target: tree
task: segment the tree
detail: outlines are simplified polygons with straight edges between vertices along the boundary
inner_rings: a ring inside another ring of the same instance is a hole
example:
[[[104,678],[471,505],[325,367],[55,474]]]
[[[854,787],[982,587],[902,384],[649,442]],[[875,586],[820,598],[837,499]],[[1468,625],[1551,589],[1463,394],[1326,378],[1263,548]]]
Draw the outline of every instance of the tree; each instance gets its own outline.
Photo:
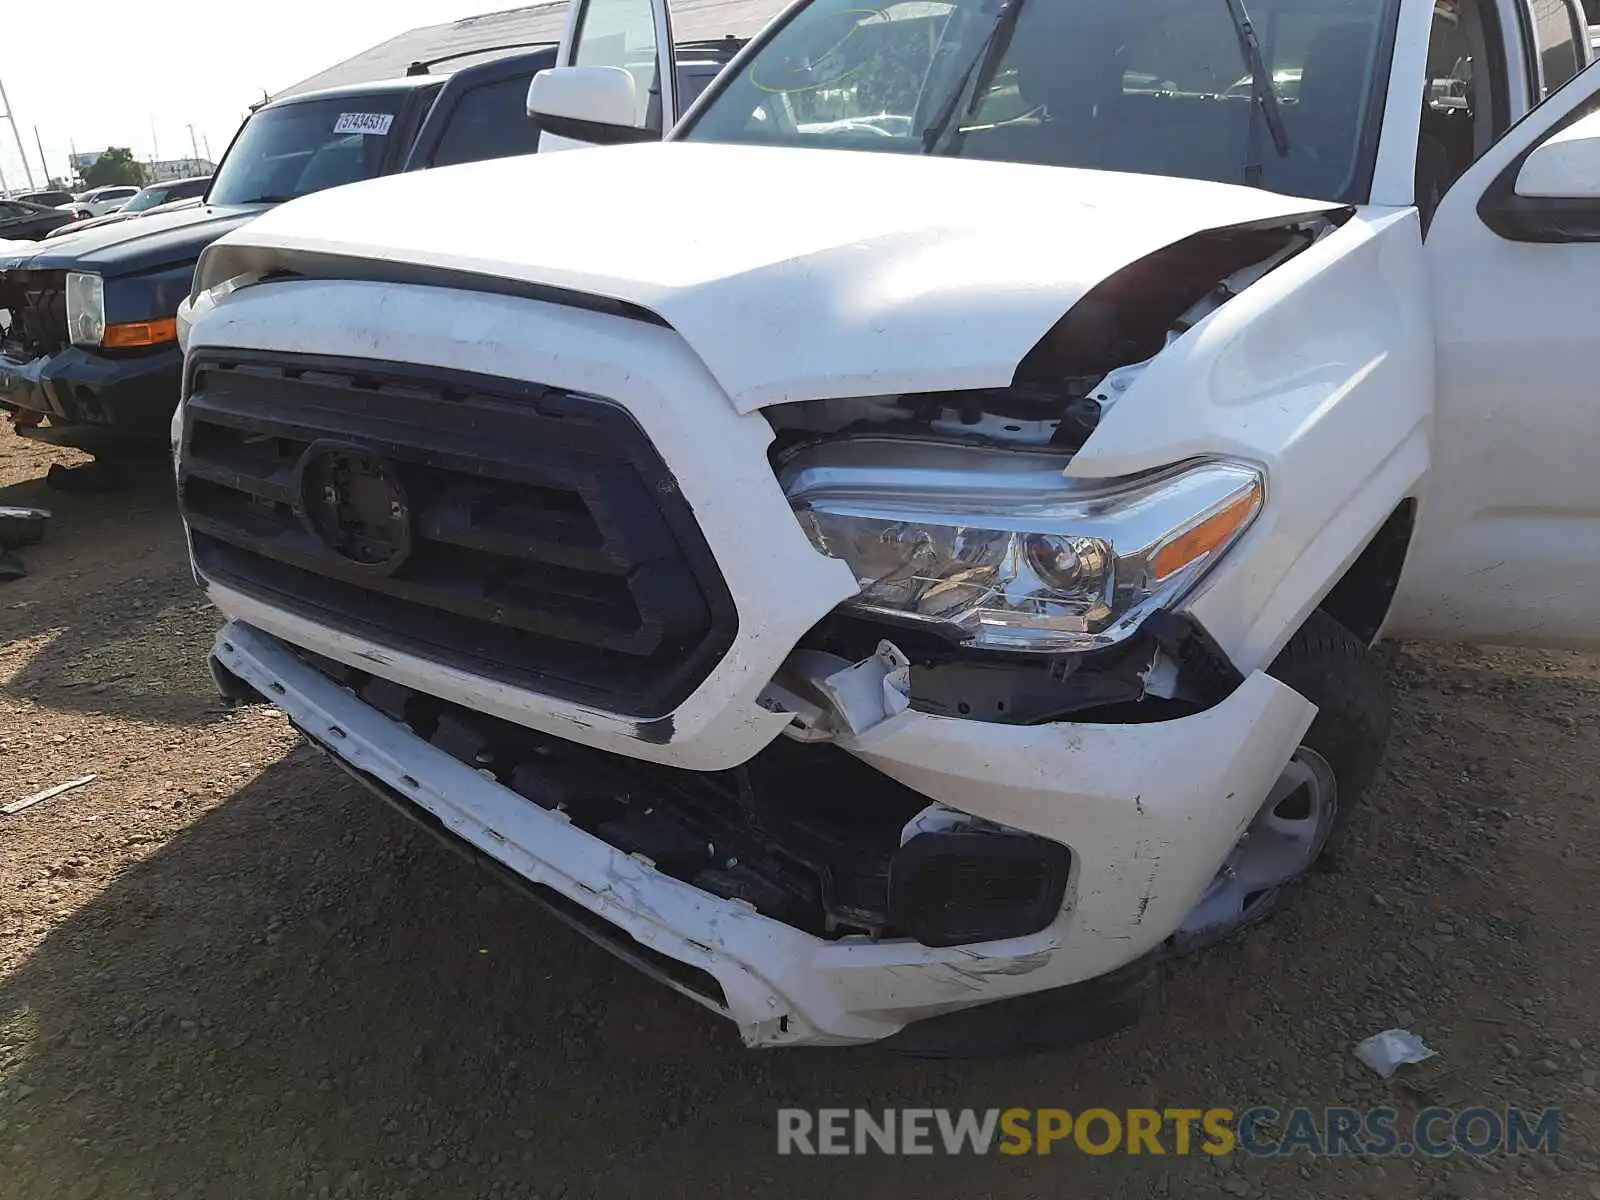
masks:
[[[83,171],[83,181],[89,188],[111,185],[143,185],[148,181],[144,165],[135,160],[129,148],[110,147],[89,167]]]

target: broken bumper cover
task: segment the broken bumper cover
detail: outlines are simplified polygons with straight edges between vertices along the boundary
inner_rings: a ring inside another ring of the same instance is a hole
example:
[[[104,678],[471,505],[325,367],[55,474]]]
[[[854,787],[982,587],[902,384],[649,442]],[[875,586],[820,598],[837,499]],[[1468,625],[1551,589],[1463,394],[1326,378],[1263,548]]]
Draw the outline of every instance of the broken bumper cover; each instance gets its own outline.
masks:
[[[0,403],[61,418],[79,424],[109,427],[124,433],[165,437],[180,392],[182,356],[176,345],[115,359],[72,346],[49,357],[23,362],[0,355]]]
[[[609,939],[638,966],[663,957],[692,971],[651,973],[734,1021],[747,1045],[842,1044],[883,1040],[915,1021],[1102,977],[1157,950],[1190,907],[1257,809],[1312,718],[1313,706],[1266,675],[1254,674],[1221,705],[1190,718],[1143,725],[1002,726],[903,713],[845,746],[874,766],[952,807],[1067,843],[1075,858],[1062,914],[1040,933],[1003,942],[935,949],[911,941],[824,940],[673,879],[525,799],[418,738],[307,665],[274,639],[236,620],[220,632],[214,652],[220,665],[287,713],[300,729],[353,772],[420,810],[446,832],[626,937]],[[688,973],[716,980],[714,989],[684,982]]]

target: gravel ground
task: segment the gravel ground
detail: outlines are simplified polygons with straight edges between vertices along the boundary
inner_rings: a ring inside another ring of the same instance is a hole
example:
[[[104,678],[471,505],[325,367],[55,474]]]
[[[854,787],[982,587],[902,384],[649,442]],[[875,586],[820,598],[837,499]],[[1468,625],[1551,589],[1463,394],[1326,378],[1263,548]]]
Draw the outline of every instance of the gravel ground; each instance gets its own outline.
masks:
[[[0,504],[43,503],[56,511],[46,544],[26,552],[30,578],[0,586],[0,804],[94,771],[96,782],[0,821],[0,1197],[563,1197],[660,1195],[813,1197],[828,1188],[909,1196],[1560,1197],[1600,1199],[1597,867],[1600,658],[1570,654],[1393,647],[1399,718],[1389,762],[1338,866],[1306,881],[1290,908],[1248,937],[1169,969],[1161,1005],[1139,1028],[1084,1050],[1002,1063],[916,1063],[871,1050],[746,1053],[723,1023],[630,971],[435,846],[317,759],[270,709],[223,710],[202,661],[216,621],[189,579],[165,482],[87,499],[45,492],[42,474],[73,455],[0,432]],[[1564,1109],[1560,1154],[1475,1161],[1106,1157],[780,1159],[774,1151],[777,1107],[1232,1107],[1391,1103],[1410,1111],[1427,1102]],[[1355,1040],[1395,1024],[1414,1029],[1441,1053],[1409,1083],[1379,1081],[1350,1056]]]

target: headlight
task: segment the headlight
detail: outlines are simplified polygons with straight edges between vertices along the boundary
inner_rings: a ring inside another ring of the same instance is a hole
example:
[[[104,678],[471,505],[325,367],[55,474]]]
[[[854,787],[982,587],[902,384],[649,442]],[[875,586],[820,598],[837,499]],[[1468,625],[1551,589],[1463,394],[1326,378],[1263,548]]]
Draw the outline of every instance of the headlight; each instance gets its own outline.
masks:
[[[258,274],[244,274],[225,279],[209,287],[202,288],[197,284],[201,271],[197,269],[195,276],[196,285],[185,300],[179,305],[177,317],[177,336],[181,348],[187,353],[189,338],[194,326],[219,303],[237,290],[255,283],[259,278]],[[202,258],[202,269],[206,259]]]
[[[847,609],[941,627],[972,645],[1002,651],[1081,652],[1114,644],[1132,634],[1151,612],[1175,604],[1250,525],[1264,502],[1261,472],[1231,461],[1195,464],[1132,480],[1084,482],[1063,478],[1064,456],[882,439],[861,439],[807,448],[784,466],[783,485],[804,529],[817,550],[848,563],[862,588]]]
[[[72,272],[66,276],[66,308],[69,339],[73,344],[81,346],[99,346],[104,339],[106,326],[104,284],[100,275]]]
[[[176,335],[180,350],[187,351],[190,330],[194,319],[191,299],[186,298],[179,306],[175,319],[175,325]]]

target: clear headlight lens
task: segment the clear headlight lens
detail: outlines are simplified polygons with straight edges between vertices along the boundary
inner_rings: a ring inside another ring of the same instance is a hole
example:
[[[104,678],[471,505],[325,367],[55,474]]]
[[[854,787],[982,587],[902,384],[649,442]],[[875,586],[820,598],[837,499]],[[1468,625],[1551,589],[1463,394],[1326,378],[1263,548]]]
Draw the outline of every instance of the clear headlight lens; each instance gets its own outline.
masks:
[[[94,274],[71,272],[66,277],[66,313],[70,341],[75,345],[92,347],[101,345],[105,335],[106,319],[104,284],[101,277]]]
[[[1084,482],[1063,478],[1063,456],[883,439],[861,439],[808,448],[785,465],[782,482],[803,528],[817,550],[850,564],[862,588],[847,608],[940,627],[979,647],[999,650],[1081,652],[1114,644],[1133,633],[1150,613],[1179,601],[1253,521],[1264,501],[1263,476],[1252,467],[1232,462],[1200,463],[1133,480]]]

